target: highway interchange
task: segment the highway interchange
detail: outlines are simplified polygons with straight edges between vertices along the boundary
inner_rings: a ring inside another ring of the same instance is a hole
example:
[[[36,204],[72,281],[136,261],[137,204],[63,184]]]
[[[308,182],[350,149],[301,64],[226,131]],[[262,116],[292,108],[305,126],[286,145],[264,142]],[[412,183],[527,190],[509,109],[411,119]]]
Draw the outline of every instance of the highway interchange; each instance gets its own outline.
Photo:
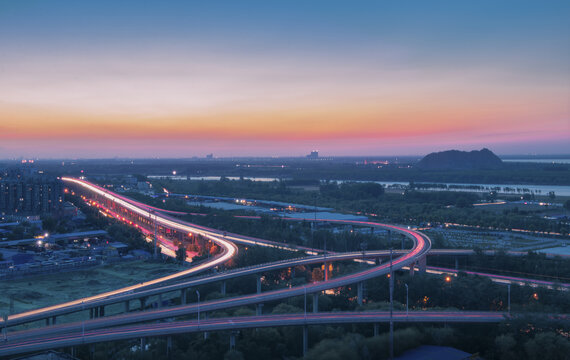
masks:
[[[360,287],[363,281],[387,274],[398,269],[419,265],[420,270],[425,270],[425,258],[432,246],[429,238],[418,232],[403,227],[362,221],[341,221],[349,224],[381,228],[402,234],[412,240],[414,245],[411,250],[394,252],[395,258],[391,261],[365,268],[359,272],[301,286],[262,292],[258,283],[258,293],[235,297],[229,297],[198,303],[186,304],[186,295],[189,288],[206,283],[221,282],[232,278],[301,265],[338,261],[386,258],[387,250],[350,253],[326,253],[213,274],[182,281],[182,279],[223,264],[237,254],[238,249],[235,243],[283,248],[295,251],[300,250],[315,254],[309,249],[228,233],[188,223],[165,214],[163,210],[151,207],[119,195],[83,180],[63,177],[63,180],[111,201],[118,206],[168,228],[187,233],[199,234],[219,245],[222,250],[220,254],[198,265],[181,272],[139,284],[65,303],[9,316],[6,323],[2,321],[6,340],[0,347],[0,355],[10,355],[44,349],[72,346],[85,343],[181,333],[283,325],[307,325],[323,323],[362,322],[386,322],[386,314],[363,312],[357,316],[346,313],[328,314],[324,313],[284,315],[280,317],[259,314],[255,317],[205,320],[198,324],[194,321],[179,321],[149,324],[144,322],[178,318],[193,314],[247,305],[255,305],[296,296],[305,296],[319,293],[325,290],[356,284]],[[414,312],[403,320],[400,313],[394,313],[394,321],[457,321],[476,322],[501,321],[506,314],[495,312]],[[56,316],[89,310],[99,309],[102,316],[105,305],[124,302],[124,314],[94,318],[87,321],[54,325]],[[179,293],[181,305],[144,311],[131,311],[129,307],[132,300],[139,300],[143,309],[145,300],[152,296]],[[50,318],[54,319],[51,326],[6,332],[6,328]],[[318,310],[318,298],[313,295],[313,309]],[[515,281],[504,277],[499,277],[498,281]],[[444,271],[450,269],[431,269],[431,271]]]

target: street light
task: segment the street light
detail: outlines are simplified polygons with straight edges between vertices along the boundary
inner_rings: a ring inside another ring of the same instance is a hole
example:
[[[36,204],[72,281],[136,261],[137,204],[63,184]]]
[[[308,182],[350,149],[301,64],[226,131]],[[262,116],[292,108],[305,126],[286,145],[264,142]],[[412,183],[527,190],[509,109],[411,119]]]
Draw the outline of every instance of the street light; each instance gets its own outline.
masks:
[[[408,291],[409,289],[407,284],[404,284],[406,289],[406,317],[408,317]]]
[[[200,294],[198,290],[196,290],[196,292],[198,300],[198,324],[200,324]]]

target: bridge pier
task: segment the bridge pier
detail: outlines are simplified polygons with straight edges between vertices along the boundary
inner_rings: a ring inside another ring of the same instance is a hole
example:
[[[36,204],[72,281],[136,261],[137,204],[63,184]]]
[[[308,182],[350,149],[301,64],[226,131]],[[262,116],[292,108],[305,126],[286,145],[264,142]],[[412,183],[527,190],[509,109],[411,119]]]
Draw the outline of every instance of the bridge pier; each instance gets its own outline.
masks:
[[[257,278],[257,294],[260,294],[261,292],[261,278],[259,275]]]
[[[226,280],[222,281],[221,286],[220,292],[224,297],[226,294],[226,281],[224,281]]]
[[[124,312],[127,313],[130,311],[130,304],[129,300],[126,300],[124,304]]]
[[[363,304],[363,283],[362,281],[357,283],[357,301],[360,306]]]
[[[316,313],[318,312],[318,300],[319,294],[318,292],[313,294],[313,312]]]
[[[49,317],[45,319],[45,324],[46,326],[50,326],[50,318]]]
[[[90,308],[89,311],[89,318],[92,319],[94,318],[94,308]]]
[[[419,271],[425,273],[427,268],[427,260],[425,255],[419,259],[418,262]]]
[[[260,303],[261,304],[256,304],[256,316],[261,316],[262,314],[262,309],[264,304]]]
[[[167,337],[166,346],[166,354],[167,358],[170,358],[172,349],[172,337],[170,336]]]
[[[308,351],[308,329],[307,325],[304,325],[303,328],[303,357],[306,357],[306,355]]]
[[[52,319],[52,325],[56,325],[56,316],[53,316]]]
[[[139,297],[141,311],[144,311],[146,304],[146,297],[141,297],[140,299]]]
[[[378,323],[374,323],[374,336],[378,336],[379,334],[379,325]]]
[[[158,297],[158,304],[157,308],[161,308],[163,306],[162,303],[162,293],[160,293]]]
[[[236,335],[236,331],[231,331],[230,336],[230,350],[235,350],[236,339],[235,336]]]
[[[4,341],[7,341],[7,330],[8,318],[8,314],[4,313],[3,316],[3,323],[4,325],[2,329],[2,337]]]
[[[100,317],[104,317],[104,307],[103,305],[99,307],[99,315]]]
[[[185,289],[181,289],[180,300],[181,305],[183,305],[187,304],[187,289],[183,288]]]
[[[140,339],[140,345],[141,351],[145,351],[146,345],[146,338],[142,337]]]

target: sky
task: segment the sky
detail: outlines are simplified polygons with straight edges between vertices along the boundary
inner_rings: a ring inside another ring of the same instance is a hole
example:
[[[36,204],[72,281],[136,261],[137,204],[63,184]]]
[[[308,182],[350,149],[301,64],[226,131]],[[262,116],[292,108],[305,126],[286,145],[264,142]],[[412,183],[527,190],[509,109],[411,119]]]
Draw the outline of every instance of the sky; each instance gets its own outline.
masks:
[[[316,149],[324,156],[345,155],[420,155],[450,149],[472,150],[486,147],[499,154],[570,154],[570,1],[483,0],[477,1],[246,1],[58,1],[0,0],[0,159],[23,157],[56,158],[144,157],[241,156],[302,156]]]

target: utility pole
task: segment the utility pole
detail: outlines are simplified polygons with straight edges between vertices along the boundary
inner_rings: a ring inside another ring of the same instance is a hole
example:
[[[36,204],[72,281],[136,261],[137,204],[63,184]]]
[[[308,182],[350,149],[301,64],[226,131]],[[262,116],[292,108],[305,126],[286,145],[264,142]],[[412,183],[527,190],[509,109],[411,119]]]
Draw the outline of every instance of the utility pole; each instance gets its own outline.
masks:
[[[158,242],[157,239],[157,232],[156,215],[153,220],[154,226],[154,236],[153,245],[154,251],[153,258],[156,259],[157,259],[158,256],[157,251]],[[149,208],[149,218],[150,218],[152,213],[154,213],[154,211]]]
[[[196,290],[197,297],[198,301],[197,300],[198,310],[198,325],[200,325],[200,294],[198,290]]]
[[[508,312],[510,316],[511,310],[511,285],[510,283],[506,286],[508,286]]]
[[[406,292],[406,317],[408,317],[408,291],[409,289],[407,284],[405,284]]]
[[[389,285],[390,307],[390,322],[389,324],[390,328],[390,332],[389,336],[390,340],[390,359],[394,359],[394,334],[393,311],[393,290],[394,284],[393,280],[392,253],[393,251],[391,247],[390,249],[390,270]]]

